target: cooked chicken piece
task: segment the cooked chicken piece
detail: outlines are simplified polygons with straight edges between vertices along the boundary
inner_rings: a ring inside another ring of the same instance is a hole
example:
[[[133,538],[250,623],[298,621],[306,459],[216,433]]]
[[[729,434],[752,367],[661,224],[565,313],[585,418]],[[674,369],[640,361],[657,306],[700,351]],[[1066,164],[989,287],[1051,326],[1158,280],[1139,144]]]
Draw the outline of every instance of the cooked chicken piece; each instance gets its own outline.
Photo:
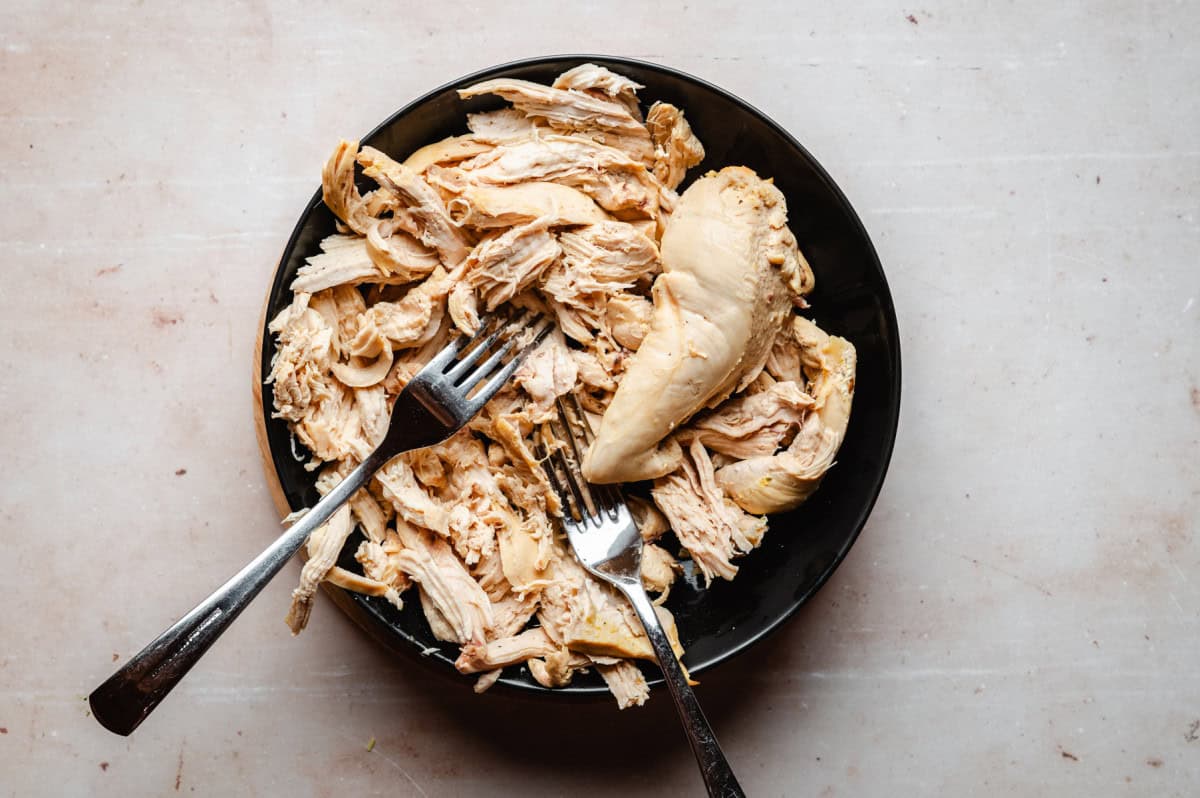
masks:
[[[580,381],[587,392],[611,392],[616,390],[617,384],[614,376],[623,372],[622,357],[621,353],[607,353],[598,347],[589,347],[582,350],[572,349],[572,357],[575,359]]]
[[[452,278],[439,267],[430,277],[409,290],[399,302],[379,301],[364,311],[357,320],[357,328],[352,346],[353,352],[369,352],[374,348],[373,339],[377,336],[387,340],[392,350],[421,345],[433,337],[441,323],[444,310],[444,301],[452,285]]]
[[[340,382],[349,387],[360,388],[370,387],[382,381],[387,375],[393,363],[393,352],[391,342],[379,332],[377,327],[373,326],[356,335],[349,349],[349,361],[345,363],[338,362],[331,365],[331,371]]]
[[[525,409],[528,419],[534,423],[544,423],[557,416],[556,399],[574,390],[578,372],[576,363],[560,331],[556,330],[518,367],[512,381],[528,395],[530,402]]]
[[[492,599],[493,624],[487,630],[488,640],[499,639],[512,636],[524,629],[535,613],[540,600],[540,591],[536,590],[521,592],[509,589],[500,599]]]
[[[545,583],[549,554],[547,549],[554,535],[539,503],[520,507],[520,517],[511,507],[482,443],[468,431],[463,431],[435,449],[449,466],[449,482],[441,498],[449,510],[449,532],[457,553],[469,566],[490,558],[497,545],[504,582],[520,594],[534,591]]]
[[[367,308],[360,292],[356,287],[348,285],[340,285],[314,294],[310,301],[310,306],[320,314],[332,331],[331,348],[334,355],[338,357],[348,354],[349,344],[357,333],[358,316]]]
[[[546,512],[556,514],[561,513],[561,504],[557,495],[551,487],[543,470],[524,439],[521,427],[522,420],[529,420],[515,414],[503,414],[492,422],[487,434],[504,448],[508,456],[508,464],[500,466],[503,474],[500,485],[513,504],[522,508],[542,507]]]
[[[576,653],[564,648],[558,648],[554,653],[547,655],[542,659],[532,658],[527,661],[527,665],[531,674],[538,683],[548,688],[556,688],[565,686],[570,683],[575,671],[593,664],[593,660],[585,655]]]
[[[549,581],[548,565],[553,545],[553,529],[545,512],[535,505],[525,509],[523,520],[507,524],[499,530],[498,535],[502,560],[506,576],[518,592],[542,589]]]
[[[572,597],[571,624],[567,627],[563,641],[572,650],[594,656],[653,659],[655,655],[642,627],[627,600],[612,588],[589,576]],[[683,654],[673,617],[665,608],[655,607],[656,612],[678,658]]]
[[[653,163],[654,149],[649,133],[639,120],[633,117],[626,105],[602,95],[569,89],[561,89],[517,79],[501,78],[482,82],[458,92],[461,97],[468,98],[485,94],[495,94],[512,103],[516,109],[537,120],[543,120],[559,132],[583,136],[626,152],[636,159],[649,165]]]
[[[642,706],[649,697],[649,689],[644,676],[640,669],[632,662],[626,660],[610,665],[597,665],[597,669],[605,681],[617,702],[619,709],[626,709],[635,706]]]
[[[652,493],[655,502],[668,519],[675,534],[699,567],[709,583],[715,575],[731,581],[738,569],[731,562],[732,557],[748,552],[759,544],[766,528],[766,520],[749,515],[727,497],[716,484],[713,466],[702,444],[694,440],[688,448],[678,471],[655,481]]]
[[[621,103],[635,119],[641,120],[641,113],[638,103],[636,92],[644,87],[630,79],[594,64],[586,63],[561,74],[552,84],[555,89],[571,89],[605,95]]]
[[[446,468],[448,478],[446,487],[440,492],[442,505],[447,508],[447,532],[457,554],[469,566],[491,556],[497,545],[497,531],[510,525],[516,525],[518,521],[500,490],[495,476],[489,466],[484,445],[466,429],[434,448]]]
[[[365,239],[355,236],[335,235],[325,238],[320,245],[323,253],[306,258],[305,265],[300,267],[290,289],[296,293],[315,293],[334,286],[345,284],[355,285],[367,282],[377,284],[395,284],[410,282],[413,278],[391,273],[381,268],[373,261]]]
[[[403,548],[399,538],[394,531],[388,530],[382,540],[378,543],[370,540],[363,540],[356,551],[355,558],[363,567],[364,571],[368,577],[389,587],[397,594],[402,593],[411,586],[411,581],[396,559]]]
[[[488,151],[493,145],[477,136],[466,135],[450,137],[420,148],[403,161],[404,166],[416,173],[420,174],[433,165],[457,163]]]
[[[285,620],[294,635],[298,634],[307,626],[315,593],[319,584],[335,564],[338,556],[352,530],[349,506],[343,506],[324,524],[311,533],[306,544],[308,559],[303,567],[299,586],[293,590],[291,606]]]
[[[438,628],[433,631],[442,639],[464,644],[485,640],[485,631],[493,622],[490,601],[445,541],[426,531],[421,530],[397,519],[397,533],[403,548],[396,556],[397,563],[421,588],[421,599],[428,618],[432,610]]]
[[[536,124],[534,120],[515,108],[504,108],[504,109],[467,115],[467,126],[476,141],[493,144],[520,139],[529,138],[545,128]]]
[[[548,230],[547,220],[541,219],[509,229],[483,241],[473,250],[465,263],[465,282],[477,291],[489,312],[516,295],[535,282],[541,275],[560,255],[561,249],[555,237]]]
[[[701,143],[692,131],[681,110],[671,104],[658,102],[654,104],[647,114],[646,123],[655,147],[653,173],[663,185],[672,190],[676,189],[685,177],[687,170],[703,161],[705,153]]]
[[[350,457],[360,460],[366,457],[381,440],[387,424],[386,401],[383,391],[377,386],[367,389],[348,390],[337,383],[332,394],[311,405],[292,427],[296,436],[315,456],[306,466],[310,471],[322,462],[335,461]]]
[[[455,283],[447,297],[447,309],[455,327],[461,332],[468,335],[472,335],[477,332],[481,324],[479,313],[478,298],[471,284],[465,281]]]
[[[547,271],[541,290],[548,300],[564,333],[583,343],[591,342],[597,332],[605,327],[605,316],[609,299],[621,294],[642,279],[651,279],[660,269],[658,248],[653,241],[625,222],[607,221],[580,228],[576,231],[560,233],[558,239],[562,252],[562,259]]]
[[[685,192],[668,225],[662,244],[663,271],[653,286],[654,310],[650,331],[631,360],[584,461],[584,476],[593,482],[627,482],[663,476],[679,466],[679,447],[667,435],[699,410],[716,405],[757,377],[793,300],[811,287],[811,274],[786,226],[786,206],[782,193],[745,167],[731,167],[699,180]]]
[[[449,534],[448,526],[449,522],[447,510],[432,498],[427,491],[417,480],[409,462],[411,453],[395,457],[375,474],[374,480],[381,487],[383,495],[393,506],[399,518],[407,522],[436,532],[444,536]]]
[[[775,383],[757,394],[744,395],[726,402],[715,410],[698,417],[688,426],[695,431],[696,438],[709,449],[740,459],[773,455],[800,425],[807,410],[813,406],[814,400],[793,381]]]
[[[488,596],[494,606],[510,593],[511,587],[504,574],[498,549],[492,552],[489,556],[483,557],[469,569],[473,577]]]
[[[321,461],[333,461],[352,456],[359,460],[365,457],[381,439],[387,424],[386,400],[380,387],[352,391],[328,374],[333,364],[335,328],[309,303],[317,298],[299,293],[292,305],[280,313],[270,324],[270,330],[279,337],[268,382],[272,383],[277,414],[291,422],[294,434],[316,457],[308,466],[314,469]]]
[[[635,351],[639,348],[649,329],[653,311],[653,304],[644,297],[632,294],[619,293],[609,297],[606,306],[605,322],[613,339],[628,350]]]
[[[397,588],[363,575],[355,573],[334,565],[327,573],[324,581],[343,589],[370,596],[378,596],[383,598],[398,609],[403,609],[403,602]]]
[[[360,235],[365,235],[369,226],[374,220],[373,215],[368,207],[368,201],[360,193],[355,183],[354,164],[359,145],[357,141],[341,140],[334,152],[325,165],[322,172],[322,192],[324,203],[349,228]]]
[[[666,518],[653,502],[631,495],[626,498],[632,514],[638,526],[642,539],[648,544],[657,540],[670,530],[670,524]]]
[[[664,599],[678,574],[678,564],[676,560],[666,549],[652,543],[648,543],[643,545],[641,572],[642,580],[645,587],[648,591],[664,594],[660,599]]]
[[[275,415],[293,423],[301,421],[313,403],[333,395],[337,387],[324,374],[333,356],[332,347],[333,328],[319,312],[310,307],[311,295],[298,292],[291,303],[270,322],[268,330],[277,336],[276,350],[272,360],[272,369],[265,382],[273,385]]]
[[[548,567],[549,583],[543,588],[536,618],[551,638],[561,646],[565,646],[568,629],[572,626],[579,603],[578,595],[584,583],[592,579],[576,560],[563,541],[555,541],[554,556]]]
[[[439,490],[447,487],[449,483],[445,466],[439,454],[444,450],[440,446],[411,451],[407,455],[407,460],[419,482],[428,488]]]
[[[569,186],[548,182],[533,182],[504,186],[466,185],[461,193],[446,204],[451,217],[457,224],[478,229],[506,228],[546,218],[550,226],[566,226],[590,224],[604,221],[609,217],[589,196]]]
[[[458,264],[470,253],[471,241],[451,219],[440,196],[413,170],[395,161],[374,148],[364,147],[358,155],[358,161],[363,167],[364,174],[379,183],[382,188],[392,193],[404,207],[403,211],[412,215],[420,232],[420,242],[436,250],[444,263],[450,268]]]
[[[721,468],[716,475],[717,482],[736,503],[749,512],[760,513],[786,512],[800,505],[819,485],[821,479],[832,464],[845,434],[854,392],[856,364],[856,350],[847,340],[827,335],[806,319],[796,317],[794,327],[801,351],[801,359],[815,403],[799,432],[786,451],[774,456],[750,458]]]
[[[477,694],[482,694],[492,687],[498,680],[502,673],[502,669],[496,669],[485,673],[478,677],[472,690]]]
[[[486,185],[511,185],[536,181],[547,181],[575,187],[591,197],[605,210],[638,213],[647,218],[658,218],[661,206],[670,202],[663,189],[642,162],[633,159],[621,151],[580,137],[548,135],[533,139],[506,143],[455,167],[431,169],[428,175],[429,180],[455,193],[461,193],[467,184]]]
[[[354,520],[359,526],[368,540],[377,543],[381,543],[386,535],[386,528],[389,518],[388,514],[375,498],[368,490],[364,489],[356,492],[349,501]]]
[[[441,263],[436,251],[417,240],[415,226],[406,224],[410,217],[403,215],[399,217],[376,220],[369,226],[365,243],[368,256],[377,269],[384,274],[385,279],[373,281],[379,284],[399,284],[415,281],[433,272]]]
[[[466,674],[506,667],[520,663],[526,660],[553,654],[559,649],[541,628],[533,628],[510,637],[506,637],[485,643],[481,642],[464,645],[455,665],[460,672]]]

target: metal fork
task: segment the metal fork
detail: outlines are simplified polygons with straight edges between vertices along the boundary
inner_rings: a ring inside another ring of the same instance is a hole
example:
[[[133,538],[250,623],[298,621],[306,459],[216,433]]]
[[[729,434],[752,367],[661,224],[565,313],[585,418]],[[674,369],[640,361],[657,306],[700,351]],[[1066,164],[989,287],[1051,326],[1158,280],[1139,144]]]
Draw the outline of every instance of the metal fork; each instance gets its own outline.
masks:
[[[528,313],[518,319],[489,318],[474,337],[458,336],[443,348],[408,383],[396,399],[387,431],[381,445],[261,554],[127,662],[89,696],[92,713],[103,726],[120,735],[129,735],[153,710],[317,528],[326,521],[385,464],[398,454],[440,443],[465,426],[506,383],[522,361],[550,330],[551,321]],[[532,336],[508,362],[504,359],[521,341],[523,331]]]
[[[570,394],[571,409],[577,415],[574,419],[560,396],[558,403],[559,414],[565,427],[569,447],[553,443],[538,446],[544,469],[562,504],[562,524],[578,560],[588,572],[615,587],[629,600],[646,633],[670,691],[710,796],[733,798],[744,794],[699,704],[642,583],[641,576],[642,537],[628,506],[615,486],[590,484],[577,475],[582,456],[578,440],[581,436],[589,446],[594,438],[577,396]]]

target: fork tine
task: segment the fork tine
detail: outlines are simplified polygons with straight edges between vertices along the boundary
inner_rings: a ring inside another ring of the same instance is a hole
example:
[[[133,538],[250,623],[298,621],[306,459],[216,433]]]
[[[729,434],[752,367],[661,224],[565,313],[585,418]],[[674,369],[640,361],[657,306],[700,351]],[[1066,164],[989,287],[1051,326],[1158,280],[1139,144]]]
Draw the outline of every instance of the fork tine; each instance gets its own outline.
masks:
[[[540,431],[541,440],[537,445],[535,453],[541,461],[553,489],[558,496],[566,517],[581,521],[586,521],[588,512],[578,485],[573,478],[571,466],[563,454],[563,444],[558,441],[558,435],[551,424],[545,424]],[[547,430],[552,434],[555,440],[553,448],[548,447],[545,442]]]
[[[472,408],[480,408],[490,400],[508,380],[526,357],[535,349],[552,329],[551,320],[543,318],[538,322],[532,339],[495,373],[468,401]],[[516,344],[516,335],[512,335],[506,343],[473,372],[458,384],[464,393],[469,393],[473,387],[486,378],[496,368],[500,361]]]
[[[579,426],[588,445],[590,446],[594,439],[594,433],[577,394],[573,390],[570,395],[572,403],[580,422]]]
[[[458,335],[450,341],[430,359],[423,369],[429,369],[433,371],[439,371],[454,362],[458,354],[467,349],[480,340],[491,328],[500,316],[492,316],[484,319],[479,328],[473,335]],[[492,343],[493,336],[474,351],[470,352],[466,357],[477,359]]]
[[[456,382],[464,374],[485,354],[506,331],[519,329],[528,325],[529,313],[517,319],[494,316],[485,320],[475,334],[468,339],[464,345],[459,347],[459,352],[474,346],[462,358],[453,362],[445,372],[444,376],[452,382]]]
[[[590,441],[590,436],[585,429],[587,423],[576,395],[572,391],[571,398],[579,416],[578,422],[573,420],[561,396],[556,399],[558,410],[566,430],[574,457],[580,471],[581,482],[589,499],[593,515],[598,515],[603,511],[614,517],[618,499],[611,486],[591,484],[582,478],[583,453],[580,449],[578,439],[581,434],[585,436],[585,442]]]
[[[594,440],[594,433],[576,393],[571,391],[570,398],[578,423],[574,425],[568,424],[573,434],[572,439],[578,458],[578,462],[582,464],[583,459],[575,442],[580,435],[589,448]],[[617,508],[620,498],[616,488],[610,485],[587,483],[591,495],[596,499],[598,508],[606,512],[615,520],[617,515]],[[559,411],[565,416],[569,416],[562,403],[563,398],[559,397]]]
[[[543,431],[539,430],[538,436],[533,448],[533,453],[540,463],[548,479],[552,490],[557,497],[562,509],[564,516],[571,516],[572,512],[569,502],[569,498],[566,491],[558,478],[557,473],[551,461],[550,453],[545,444]]]
[[[577,509],[578,520],[586,524],[594,514],[590,509],[591,505],[587,500],[586,488],[584,483],[576,479],[573,469],[562,448],[558,448],[551,456],[562,470],[565,481],[569,487],[570,495],[574,501]]]

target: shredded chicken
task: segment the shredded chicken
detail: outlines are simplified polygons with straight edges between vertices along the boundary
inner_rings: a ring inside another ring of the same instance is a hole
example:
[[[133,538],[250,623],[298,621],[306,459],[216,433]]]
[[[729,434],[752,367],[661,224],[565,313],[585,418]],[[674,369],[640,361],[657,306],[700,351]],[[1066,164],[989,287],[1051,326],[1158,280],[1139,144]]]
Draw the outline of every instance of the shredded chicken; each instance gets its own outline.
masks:
[[[700,163],[704,158],[705,152],[702,144],[692,131],[681,110],[667,103],[655,103],[647,114],[646,123],[655,146],[653,172],[663,185],[673,190],[681,183],[688,169]]]
[[[458,91],[461,97],[468,98],[484,94],[495,94],[512,103],[513,107],[537,121],[544,121],[553,129],[561,132],[578,134],[623,151],[651,166],[654,161],[654,149],[649,130],[639,119],[633,116],[628,106],[599,92],[586,92],[571,88],[556,88],[516,79],[494,79]]]
[[[715,575],[731,581],[738,569],[731,561],[734,556],[746,553],[759,544],[766,529],[766,520],[749,515],[736,504],[717,486],[713,465],[703,445],[696,439],[686,450],[679,470],[656,481],[651,495],[670,523],[671,528],[709,582]]]
[[[372,451],[386,433],[391,403],[412,377],[453,336],[478,330],[482,314],[508,304],[553,315],[558,327],[466,429],[439,445],[396,457],[306,542],[308,556],[286,620],[295,633],[306,627],[320,582],[382,598],[398,608],[414,595],[435,638],[460,647],[456,665],[482,693],[516,665],[545,687],[563,687],[585,668],[599,672],[621,708],[642,705],[650,694],[637,661],[654,655],[628,601],[586,572],[571,553],[555,519],[563,510],[535,453],[539,430],[555,418],[560,398],[574,393],[598,434],[583,467],[593,481],[654,480],[649,495],[627,497],[643,538],[642,578],[679,657],[684,651],[667,604],[682,567],[674,554],[690,559],[707,581],[736,576],[736,559],[760,545],[770,514],[795,507],[817,488],[845,435],[854,388],[854,346],[797,315],[813,285],[813,275],[788,227],[785,197],[771,182],[740,166],[708,174],[677,195],[706,151],[679,107],[659,101],[643,112],[636,82],[600,66],[582,63],[547,86],[516,79],[491,80],[459,91],[464,99],[491,94],[512,106],[467,115],[467,133],[430,143],[403,157],[342,140],[322,169],[322,198],[337,219],[337,232],[320,241],[294,277],[292,301],[268,325],[276,344],[269,375],[276,415],[287,422],[324,494]],[[362,573],[336,566],[342,552],[352,552]]]

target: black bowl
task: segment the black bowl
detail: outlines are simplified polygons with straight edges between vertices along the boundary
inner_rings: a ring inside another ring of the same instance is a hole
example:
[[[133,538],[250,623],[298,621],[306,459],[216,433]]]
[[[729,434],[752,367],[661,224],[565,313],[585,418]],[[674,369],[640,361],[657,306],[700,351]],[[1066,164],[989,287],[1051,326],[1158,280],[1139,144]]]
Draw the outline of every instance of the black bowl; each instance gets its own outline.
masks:
[[[696,674],[736,655],[778,627],[821,587],[844,557],[864,525],[884,480],[896,433],[900,394],[900,360],[897,324],[888,285],[869,236],[844,195],[816,160],[790,135],[757,110],[726,91],[682,72],[646,62],[603,56],[552,56],[509,63],[466,76],[411,102],[361,140],[401,160],[422,145],[465,131],[465,113],[501,106],[495,98],[460,99],[454,90],[482,80],[508,76],[546,83],[562,72],[586,61],[603,65],[646,86],[639,94],[646,106],[658,99],[681,107],[706,149],[706,159],[690,176],[728,165],[747,165],[763,177],[772,177],[787,198],[791,226],[817,277],[809,314],[824,330],[848,338],[858,350],[857,388],[848,432],[833,468],[818,491],[797,511],[772,517],[763,545],[737,563],[741,569],[734,582],[717,581],[706,590],[690,568],[672,589],[667,606],[674,612],[690,671]],[[451,670],[457,649],[433,638],[414,596],[400,612],[383,600],[332,589],[334,600],[385,646]],[[267,300],[266,319],[274,317],[290,300],[288,286],[306,257],[318,251],[318,241],[334,232],[334,217],[321,201],[319,190],[302,214],[284,252]],[[314,476],[293,457],[286,423],[272,418],[271,392],[263,391],[261,412],[279,491],[292,510],[315,502]],[[580,674],[567,689],[550,691],[538,685],[524,668],[509,668],[499,684],[536,692],[598,693],[607,689],[595,674]],[[275,343],[264,328],[259,376],[267,376]],[[351,555],[358,542],[353,538],[342,555],[342,566],[358,568]],[[662,682],[652,667],[645,672],[652,683]]]

